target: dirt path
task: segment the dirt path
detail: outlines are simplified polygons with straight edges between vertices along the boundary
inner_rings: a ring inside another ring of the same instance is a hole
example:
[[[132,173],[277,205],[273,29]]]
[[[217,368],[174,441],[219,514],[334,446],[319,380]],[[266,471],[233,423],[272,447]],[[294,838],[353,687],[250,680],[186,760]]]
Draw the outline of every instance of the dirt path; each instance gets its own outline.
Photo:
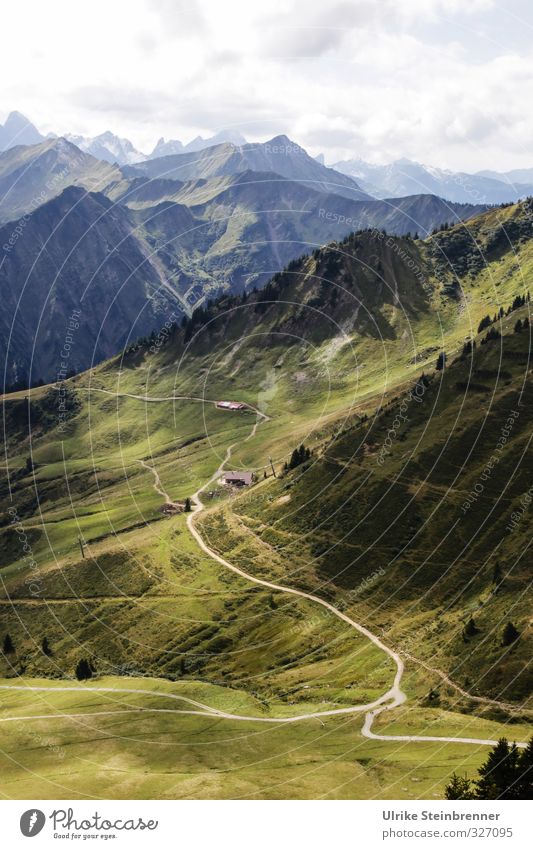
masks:
[[[209,480],[190,497],[194,509],[187,517],[188,529],[202,550],[221,565],[248,581],[275,591],[303,598],[321,606],[368,639],[393,660],[396,670],[392,687],[378,699],[368,704],[275,718],[228,713],[182,696],[155,691],[120,688],[71,686],[45,687],[17,685],[0,685],[0,690],[70,691],[130,693],[170,698],[181,701],[199,709],[195,711],[171,711],[177,713],[191,713],[244,722],[258,722],[280,724],[362,712],[366,713],[361,734],[367,738],[386,741],[411,742],[449,742],[482,745],[494,745],[497,741],[484,739],[448,736],[443,737],[408,735],[379,735],[372,731],[373,722],[381,713],[394,709],[406,701],[407,697],[400,687],[404,671],[404,663],[399,653],[387,646],[373,633],[328,602],[312,594],[276,583],[257,578],[230,563],[207,545],[195,526],[196,517],[205,509],[200,496],[208,486],[221,475],[232,456],[232,452],[238,443],[234,443],[227,448],[224,459]],[[150,402],[162,402],[174,400],[186,400],[213,404],[217,403],[203,398],[187,396],[173,396],[161,398],[123,393],[123,396]],[[159,475],[154,468],[141,459],[140,463],[154,475],[154,489],[170,504],[174,503],[163,487]],[[5,718],[1,721],[78,717],[79,714],[62,714],[43,716]],[[259,424],[269,419],[266,415],[248,404],[248,409],[256,411],[257,419],[245,442],[254,437]],[[88,389],[117,397],[122,396],[107,390]],[[516,743],[520,747],[525,748],[526,743]]]
[[[162,484],[158,473],[156,469],[148,464],[143,460],[139,460],[140,464],[154,475],[154,480],[153,487],[158,494],[162,496],[165,500],[165,504],[175,506],[177,506],[176,503],[171,500],[167,492],[162,488]]]
[[[466,691],[446,675],[443,671],[431,666],[422,660],[399,648],[400,654],[412,662],[418,664],[428,671],[436,675],[449,686],[454,689],[467,699],[478,703],[491,705],[511,711],[518,712],[532,712],[528,707],[507,703],[487,697],[473,695]]]
[[[404,671],[404,663],[399,653],[387,646],[372,632],[349,617],[330,603],[310,593],[257,578],[230,563],[207,545],[195,526],[195,519],[204,508],[200,495],[214,479],[221,475],[226,464],[231,458],[235,444],[228,447],[225,458],[211,479],[198,490],[191,498],[194,508],[187,518],[188,528],[202,550],[219,563],[241,577],[255,584],[277,591],[300,597],[320,605],[366,637],[393,660],[396,666],[396,671],[392,687],[373,705],[361,706],[310,713],[291,717],[292,721],[356,712],[367,710],[362,731],[363,736],[376,739],[419,742],[427,741],[477,743],[485,745],[493,745],[497,741],[468,738],[408,736],[392,735],[375,735],[371,728],[376,717],[384,711],[393,709],[406,701],[406,695],[401,689],[401,681]],[[247,439],[253,438],[261,421],[258,420]],[[241,720],[249,721],[250,717],[238,716]]]
[[[117,398],[123,397],[150,403],[159,403],[184,400],[216,406],[217,400],[208,399],[204,397],[184,395],[174,395],[162,397],[158,396],[152,396],[129,393],[122,393],[95,387],[77,387],[77,391],[94,392],[103,394]],[[250,439],[255,433],[258,425],[263,421],[269,420],[271,418],[249,403],[243,402],[244,409],[254,412],[259,418],[255,424],[251,434],[246,439]],[[238,415],[239,411],[230,411],[221,409],[221,413],[225,412],[229,415]]]

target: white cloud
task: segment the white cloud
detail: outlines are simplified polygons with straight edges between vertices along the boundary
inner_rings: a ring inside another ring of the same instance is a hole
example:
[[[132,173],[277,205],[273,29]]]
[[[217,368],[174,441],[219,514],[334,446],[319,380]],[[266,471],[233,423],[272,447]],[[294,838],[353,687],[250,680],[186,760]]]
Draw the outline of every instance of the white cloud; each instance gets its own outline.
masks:
[[[283,131],[315,153],[325,151],[328,161],[360,155],[380,162],[404,156],[454,168],[501,168],[533,164],[530,141],[533,122],[533,65],[528,48],[533,12],[523,0],[511,0],[502,8],[487,0],[356,0],[325,4],[320,0],[271,0],[267,5],[235,0],[129,0],[126,14],[123,4],[100,0],[74,11],[68,0],[55,0],[53,17],[39,0],[26,0],[24,26],[13,25],[0,56],[3,108],[23,111],[45,131],[95,133],[111,129],[148,151],[160,136],[186,139],[231,125],[252,139],[263,139]]]

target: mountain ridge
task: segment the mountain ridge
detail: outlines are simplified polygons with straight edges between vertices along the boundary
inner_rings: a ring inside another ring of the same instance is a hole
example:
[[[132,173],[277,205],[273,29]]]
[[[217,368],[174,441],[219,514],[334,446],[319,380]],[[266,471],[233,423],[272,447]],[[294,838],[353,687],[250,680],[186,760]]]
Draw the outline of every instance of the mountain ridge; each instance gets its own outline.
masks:
[[[423,193],[436,195],[454,202],[458,202],[495,204],[516,201],[533,194],[533,170],[530,183],[522,185],[494,172],[479,172],[471,174],[424,166],[417,162],[403,158],[386,165],[372,165],[360,159],[345,160],[335,163],[334,168],[359,180],[363,188],[376,197],[392,197]]]

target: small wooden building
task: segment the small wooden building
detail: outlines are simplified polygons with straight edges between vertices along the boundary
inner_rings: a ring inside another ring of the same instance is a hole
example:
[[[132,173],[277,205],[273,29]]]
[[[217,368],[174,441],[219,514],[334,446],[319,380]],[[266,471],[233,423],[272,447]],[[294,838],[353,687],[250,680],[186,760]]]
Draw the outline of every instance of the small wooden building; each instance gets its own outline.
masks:
[[[245,405],[241,402],[231,401],[217,401],[216,404],[217,408],[222,409],[234,411],[241,410],[245,409]]]
[[[248,486],[252,484],[254,479],[254,475],[253,472],[247,471],[229,471],[223,473],[222,480],[225,485],[240,487]]]

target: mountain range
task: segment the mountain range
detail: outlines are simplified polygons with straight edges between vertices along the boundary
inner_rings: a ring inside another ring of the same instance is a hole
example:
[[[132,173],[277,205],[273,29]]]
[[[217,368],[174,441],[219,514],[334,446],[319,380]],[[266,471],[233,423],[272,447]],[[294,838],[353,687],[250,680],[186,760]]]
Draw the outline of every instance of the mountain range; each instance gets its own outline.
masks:
[[[484,170],[474,173],[459,172],[426,165],[404,158],[382,165],[370,163],[360,158],[355,157],[337,162],[330,167],[339,173],[352,178],[364,193],[379,199],[402,197],[413,194],[434,194],[446,200],[458,203],[493,204],[512,202],[533,194],[533,168],[523,168],[506,171]],[[226,128],[207,138],[199,136],[186,143],[176,139],[167,140],[160,138],[150,154],[140,151],[127,139],[107,131],[94,137],[67,133],[64,137],[83,151],[111,164],[130,165],[160,158],[198,152],[221,145],[228,144],[240,149],[245,149],[244,154],[253,156],[257,143],[249,143],[239,131]],[[31,122],[19,112],[11,112],[4,125],[0,125],[0,152],[18,144],[29,145],[37,144],[46,139]],[[324,155],[319,153],[314,159],[325,167]],[[253,165],[254,170],[270,170],[271,163],[266,167],[264,162],[260,167]],[[278,173],[285,173],[279,166],[273,169]],[[184,169],[192,166],[183,161],[181,165]],[[284,146],[286,136],[278,136]],[[46,138],[57,138],[56,134],[49,134]],[[198,171],[203,168],[199,162]],[[173,167],[171,162],[166,167]],[[291,142],[295,148],[300,147]]]
[[[246,143],[243,137],[196,139],[186,146],[174,141],[157,145],[160,154],[136,162],[138,153],[129,142],[106,133],[94,139],[42,137],[25,117],[11,112],[0,134],[5,149],[0,155],[0,271],[4,308],[0,328],[0,347],[5,359],[5,380],[8,385],[52,379],[57,371],[57,354],[71,310],[80,310],[83,333],[69,366],[79,370],[112,355],[132,338],[156,331],[170,314],[179,318],[225,292],[234,294],[262,287],[294,259],[360,229],[384,230],[392,234],[426,237],[437,228],[476,216],[487,207],[447,172],[430,171],[410,162],[383,170],[353,166],[358,178],[325,165],[322,158],[314,158],[284,134],[263,143]],[[449,201],[432,192],[446,184],[457,190],[455,196],[477,202]],[[374,182],[380,177],[390,196],[377,198],[364,187],[379,195]],[[478,176],[477,182],[512,189],[490,176]]]
[[[235,293],[260,287],[294,258],[360,228],[385,228],[390,232],[427,234],[444,223],[468,218],[481,210],[482,206],[450,204],[434,196],[422,195],[378,201],[361,191],[354,180],[320,164],[286,137],[277,137],[266,143],[237,148],[229,142],[195,153],[184,153],[121,167],[95,157],[65,139],[48,139],[32,146],[16,146],[0,154],[0,244],[3,249],[0,276],[4,299],[0,346],[5,358],[7,384],[52,379],[57,371],[57,353],[72,309],[79,309],[84,330],[70,365],[81,370],[118,350],[129,339],[157,330],[170,312],[178,318],[224,291]]]
[[[333,167],[337,170],[352,177],[366,191],[375,197],[401,197],[411,194],[434,194],[451,201],[461,203],[473,203],[496,204],[515,201],[533,194],[533,169],[525,169],[502,173],[488,171],[471,174],[424,166],[419,163],[404,158],[385,165],[375,165],[360,159],[352,159],[337,162]]]

